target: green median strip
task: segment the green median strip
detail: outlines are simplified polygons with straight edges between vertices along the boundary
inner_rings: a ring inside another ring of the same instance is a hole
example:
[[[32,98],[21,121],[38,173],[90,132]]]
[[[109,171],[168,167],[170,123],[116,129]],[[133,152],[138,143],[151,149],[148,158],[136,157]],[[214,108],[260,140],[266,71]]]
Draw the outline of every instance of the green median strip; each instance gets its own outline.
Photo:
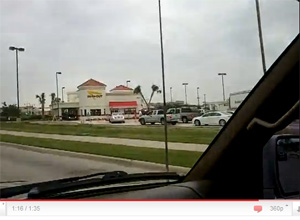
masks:
[[[68,135],[89,136],[110,137],[119,138],[136,139],[147,140],[160,141],[164,141],[164,130],[163,126],[121,126],[99,125],[85,125],[79,124],[69,125],[47,124],[35,124],[26,122],[18,123],[14,123],[0,122],[0,129],[4,130],[17,131],[40,133],[57,134]],[[206,144],[210,144],[211,142],[220,130],[218,127],[214,128],[196,127],[195,128],[192,124],[191,127],[187,127],[171,126],[168,127],[168,141],[171,142],[189,143]]]
[[[6,135],[0,134],[0,141],[5,142],[27,145],[45,148],[55,149],[76,152],[113,157],[129,159],[158,163],[164,164],[164,160],[165,156],[164,153],[164,149],[147,148],[135,147],[120,145],[101,144],[71,141],[60,140],[40,138],[24,137],[20,136]],[[202,152],[196,152],[176,150],[169,150],[169,164],[171,165],[185,167],[192,167],[198,159],[201,156]]]

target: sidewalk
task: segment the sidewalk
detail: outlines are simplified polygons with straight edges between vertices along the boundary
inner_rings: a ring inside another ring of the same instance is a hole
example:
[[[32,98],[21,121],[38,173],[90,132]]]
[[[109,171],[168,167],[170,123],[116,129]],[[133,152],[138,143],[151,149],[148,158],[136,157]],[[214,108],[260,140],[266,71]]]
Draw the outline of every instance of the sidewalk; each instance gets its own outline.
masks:
[[[75,141],[95,143],[111,144],[118,145],[122,145],[138,147],[155,148],[164,149],[165,147],[164,142],[135,139],[112,138],[103,137],[83,136],[64,135],[54,134],[33,133],[27,132],[20,132],[12,131],[0,130],[0,134],[5,134],[9,135],[29,137],[42,138],[47,138],[61,140]],[[175,150],[195,151],[200,152],[204,152],[209,145],[202,144],[180,143],[168,142],[168,149]]]

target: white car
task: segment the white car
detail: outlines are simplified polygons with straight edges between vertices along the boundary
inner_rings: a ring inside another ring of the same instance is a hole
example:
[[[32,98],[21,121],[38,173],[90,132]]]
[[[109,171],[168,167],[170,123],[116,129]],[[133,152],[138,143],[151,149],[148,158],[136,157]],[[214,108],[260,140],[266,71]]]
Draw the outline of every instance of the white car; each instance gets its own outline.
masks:
[[[231,116],[232,114],[225,112],[216,111],[212,112],[209,112],[202,115],[198,117],[193,118],[192,122],[195,126],[206,125],[217,125],[224,126],[227,122]]]
[[[121,123],[125,123],[125,118],[123,114],[119,113],[112,113],[112,114],[109,119],[109,122],[112,123],[118,123],[116,122]]]

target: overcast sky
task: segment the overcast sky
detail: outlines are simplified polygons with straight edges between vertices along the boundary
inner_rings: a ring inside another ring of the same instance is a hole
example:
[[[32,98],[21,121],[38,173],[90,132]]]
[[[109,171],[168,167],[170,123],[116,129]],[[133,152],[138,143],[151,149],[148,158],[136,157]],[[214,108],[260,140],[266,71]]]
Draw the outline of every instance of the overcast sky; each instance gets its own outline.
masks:
[[[55,71],[61,71],[59,78],[59,87],[65,86],[67,91],[74,91],[78,85],[91,78],[107,84],[107,90],[131,80],[130,87],[141,85],[146,97],[149,96],[152,83],[162,87],[157,0],[0,0],[1,4],[0,18],[1,26],[0,50],[1,90],[0,102],[16,103],[16,83],[15,54],[8,50],[9,46],[25,47],[26,51],[19,55],[20,105],[27,103],[38,105],[35,95],[45,91],[48,105],[51,92],[56,92]],[[255,0],[162,0],[162,11],[165,57],[166,91],[167,100],[170,99],[169,87],[173,86],[173,100],[184,100],[183,81],[188,83],[188,103],[197,103],[196,87],[200,86],[200,101],[203,102],[203,93],[207,95],[207,101],[215,101],[222,100],[222,84],[217,72],[226,72],[225,83],[226,98],[232,92],[251,89],[263,75],[260,52],[255,5]],[[262,24],[267,66],[268,68],[299,32],[299,3],[295,0],[260,0]],[[153,101],[162,101],[162,95],[156,95]]]

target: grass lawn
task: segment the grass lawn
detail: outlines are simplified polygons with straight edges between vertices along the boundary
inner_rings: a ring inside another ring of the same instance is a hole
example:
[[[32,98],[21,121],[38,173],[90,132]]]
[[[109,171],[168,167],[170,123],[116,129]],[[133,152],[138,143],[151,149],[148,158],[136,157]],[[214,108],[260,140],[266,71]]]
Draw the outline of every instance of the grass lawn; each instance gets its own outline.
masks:
[[[92,154],[122,158],[144,161],[159,163],[164,164],[164,149],[159,149],[145,148],[126,146],[115,145],[105,144],[89,143],[72,141],[59,140],[39,138],[23,137],[19,136],[8,135],[4,135],[0,134],[0,141],[27,145],[39,147],[63,150],[75,152],[79,152]],[[186,167],[192,167],[199,157],[201,156],[202,152],[181,151],[177,150],[169,150],[169,164],[172,165]]]
[[[34,132],[40,133],[59,134],[70,135],[89,136],[112,137],[121,138],[138,139],[147,140],[164,141],[164,130],[163,126],[118,126],[96,125],[84,125],[80,124],[76,125],[69,125],[47,124],[35,124],[27,122],[15,123],[0,122],[0,129],[5,130],[17,131]],[[217,134],[220,130],[220,128],[196,128],[192,127],[190,128],[174,126],[170,126],[168,129],[168,141],[171,142],[192,143],[205,144],[209,144]]]

